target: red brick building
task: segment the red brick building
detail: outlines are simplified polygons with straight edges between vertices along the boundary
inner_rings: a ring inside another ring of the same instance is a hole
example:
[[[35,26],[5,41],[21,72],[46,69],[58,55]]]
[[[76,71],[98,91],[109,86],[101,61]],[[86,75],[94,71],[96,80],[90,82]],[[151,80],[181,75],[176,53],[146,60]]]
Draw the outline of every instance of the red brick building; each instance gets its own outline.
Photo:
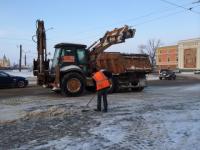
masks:
[[[157,67],[159,70],[162,69],[170,69],[174,70],[174,69],[178,68],[178,45],[175,45],[171,46],[159,47],[156,51],[156,63]]]

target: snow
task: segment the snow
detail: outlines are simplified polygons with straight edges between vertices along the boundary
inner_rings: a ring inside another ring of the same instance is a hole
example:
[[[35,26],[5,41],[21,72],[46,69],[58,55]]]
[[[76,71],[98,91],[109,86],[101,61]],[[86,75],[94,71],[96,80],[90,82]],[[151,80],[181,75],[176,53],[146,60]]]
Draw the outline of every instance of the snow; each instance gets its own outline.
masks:
[[[33,74],[33,72],[29,70],[21,70],[21,72],[18,71],[20,70],[6,70],[5,72],[11,75],[17,76],[28,77],[34,77]]]
[[[64,136],[54,139],[46,139],[46,141],[37,145],[40,141],[40,139],[34,139],[27,143],[23,143],[19,149],[33,149],[37,150],[42,149],[61,149],[72,150],[121,149],[150,149],[154,150],[161,149],[170,149],[174,150],[179,149],[184,150],[199,149],[200,145],[199,143],[200,139],[200,98],[200,84],[198,83],[179,86],[175,84],[172,86],[150,86],[140,93],[118,93],[109,95],[109,109],[108,113],[97,113],[91,110],[97,106],[95,100],[90,104],[91,108],[88,112],[91,117],[89,121],[94,121],[98,124],[89,124],[87,130],[80,130],[85,127],[80,125],[80,129],[75,127],[77,135],[71,135],[65,134]],[[36,109],[32,111],[35,115],[40,114],[40,112],[52,111],[57,110],[57,106],[61,104],[65,104],[65,110],[72,111],[70,114],[74,115],[73,110],[80,113],[81,106],[85,106],[92,95],[87,95],[80,97],[72,98],[58,97],[50,95],[44,96],[45,95],[22,98],[22,104],[20,105],[20,101],[17,101],[18,106],[13,106],[7,105],[8,101],[6,100],[1,101],[0,110],[0,114],[6,113],[11,116],[21,112],[23,112],[34,107]],[[53,105],[53,108],[44,108],[48,105]],[[44,140],[43,132],[41,130],[41,136]],[[59,132],[63,132],[61,128]],[[58,135],[60,133],[53,133]],[[18,116],[13,116],[17,118]],[[84,119],[80,121],[85,121]]]
[[[150,74],[146,76],[147,80],[159,80],[159,79],[158,75],[156,75]]]
[[[191,91],[196,92],[200,92],[200,85],[199,84],[195,84],[197,85],[188,86],[183,89],[183,92]]]
[[[167,99],[166,95],[163,95],[166,100],[159,103],[155,103],[155,105],[150,102],[150,106],[155,107],[159,107],[158,111],[143,111],[145,112],[142,116],[145,121],[136,128],[133,126],[137,126],[137,120],[129,121],[125,121],[130,117],[134,117],[133,110],[141,107],[141,100],[136,100],[132,104],[129,98],[130,102],[124,101],[117,104],[119,108],[121,104],[125,105],[129,105],[131,107],[126,109],[126,112],[130,112],[133,113],[125,116],[119,114],[115,112],[115,117],[109,117],[109,115],[104,115],[100,118],[96,119],[102,123],[97,127],[93,128],[89,130],[91,136],[87,138],[74,138],[72,139],[68,136],[65,137],[59,140],[49,141],[47,145],[45,145],[35,148],[46,148],[53,147],[56,149],[78,150],[81,149],[85,150],[90,149],[104,149],[108,149],[116,144],[119,145],[113,148],[121,149],[120,146],[132,149],[170,149],[174,150],[178,149],[187,150],[194,149],[198,149],[199,145],[200,137],[200,128],[199,124],[200,116],[200,101],[193,104],[193,102],[187,102],[185,106],[182,107],[181,99],[177,98],[177,101],[167,103]],[[196,85],[192,85],[181,87],[176,86],[169,89],[169,90],[173,96],[173,91],[180,94],[183,92],[181,91],[195,92],[200,89],[200,84]],[[152,143],[154,145],[151,147],[147,147],[148,143]],[[159,88],[162,90],[157,92],[162,92],[166,90],[166,88]],[[133,141],[137,141],[141,144],[134,143]],[[188,101],[186,97],[183,102]],[[138,132],[134,133],[134,130],[138,130]],[[184,97],[187,93],[184,93],[183,96]],[[120,99],[119,95],[117,99]],[[138,105],[139,101],[140,101],[140,105]]]
[[[23,111],[18,111],[18,108],[11,106],[5,106],[5,107],[1,105],[0,108],[0,114],[4,114],[2,115],[0,115],[0,123],[11,122],[12,122],[20,118],[25,115],[25,112]]]
[[[164,149],[183,149],[181,150],[187,149],[185,150],[194,149],[198,147],[199,147],[199,143],[196,142],[200,140],[200,136],[198,133],[200,132],[200,128],[199,124],[200,116],[198,115],[200,112],[199,110],[192,110],[186,111],[178,110],[180,111],[174,110],[170,110],[166,111],[163,111],[155,114],[154,112],[145,115],[145,119],[150,122],[162,122],[162,124],[155,124],[151,125],[150,130],[155,133],[158,133],[158,135],[163,141]]]

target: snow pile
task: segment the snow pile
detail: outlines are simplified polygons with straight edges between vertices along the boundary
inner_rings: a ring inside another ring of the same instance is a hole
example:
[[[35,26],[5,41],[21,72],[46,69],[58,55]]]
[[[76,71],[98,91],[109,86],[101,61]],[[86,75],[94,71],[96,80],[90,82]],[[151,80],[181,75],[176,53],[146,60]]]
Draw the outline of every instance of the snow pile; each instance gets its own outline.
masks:
[[[67,114],[67,113],[64,108],[60,108],[56,106],[52,106],[54,107],[51,107],[45,110],[43,109],[37,109],[33,111],[28,112],[24,118],[27,119],[39,117],[41,118],[42,117],[47,117],[62,116]]]
[[[9,70],[5,71],[5,72],[11,75],[25,77],[34,77],[33,74],[33,72],[29,70],[21,70],[21,72],[18,71],[20,70]]]
[[[159,80],[159,79],[158,75],[156,75],[150,74],[146,76],[147,80]]]

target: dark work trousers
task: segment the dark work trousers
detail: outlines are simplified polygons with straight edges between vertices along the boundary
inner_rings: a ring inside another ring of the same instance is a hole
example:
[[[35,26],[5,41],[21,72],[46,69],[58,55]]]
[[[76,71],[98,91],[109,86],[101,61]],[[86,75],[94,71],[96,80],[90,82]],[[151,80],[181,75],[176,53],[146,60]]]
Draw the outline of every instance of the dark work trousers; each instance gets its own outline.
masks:
[[[104,111],[107,112],[107,104],[108,106],[107,101],[107,96],[108,88],[100,90],[96,93],[98,94],[97,101],[97,110],[100,111],[101,111],[101,100],[103,96]]]

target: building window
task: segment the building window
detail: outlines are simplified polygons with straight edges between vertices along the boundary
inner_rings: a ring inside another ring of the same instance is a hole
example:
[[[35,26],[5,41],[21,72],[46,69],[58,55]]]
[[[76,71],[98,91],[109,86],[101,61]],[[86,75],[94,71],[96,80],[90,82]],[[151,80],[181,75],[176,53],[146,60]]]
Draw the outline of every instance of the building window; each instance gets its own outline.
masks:
[[[170,53],[170,49],[168,49],[167,52],[168,55]]]
[[[161,62],[161,58],[159,56],[159,62]]]
[[[170,62],[170,58],[168,56],[168,62]]]

